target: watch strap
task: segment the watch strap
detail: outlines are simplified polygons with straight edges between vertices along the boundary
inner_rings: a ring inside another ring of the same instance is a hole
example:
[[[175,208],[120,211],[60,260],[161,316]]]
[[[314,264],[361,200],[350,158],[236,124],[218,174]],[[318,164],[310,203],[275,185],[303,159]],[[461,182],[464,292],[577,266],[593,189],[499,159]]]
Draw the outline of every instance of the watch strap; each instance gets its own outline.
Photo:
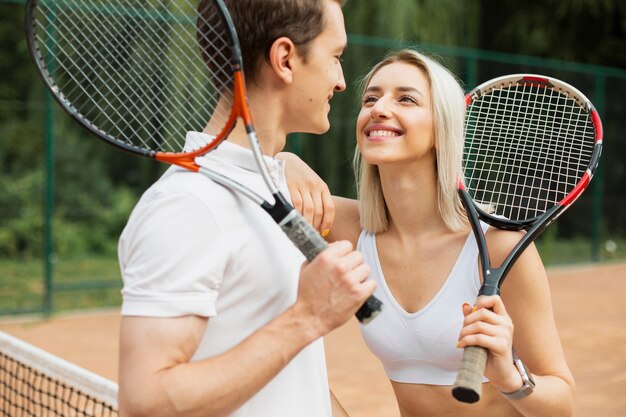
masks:
[[[524,383],[522,387],[515,391],[508,393],[501,392],[502,395],[506,398],[510,400],[517,400],[526,397],[532,393],[533,389],[532,387],[525,383]]]
[[[517,400],[525,397],[531,394],[535,388],[535,384],[530,373],[525,366],[514,350],[513,351],[513,361],[522,378],[523,384],[518,390],[511,392],[507,393],[501,392],[504,397],[510,400]]]

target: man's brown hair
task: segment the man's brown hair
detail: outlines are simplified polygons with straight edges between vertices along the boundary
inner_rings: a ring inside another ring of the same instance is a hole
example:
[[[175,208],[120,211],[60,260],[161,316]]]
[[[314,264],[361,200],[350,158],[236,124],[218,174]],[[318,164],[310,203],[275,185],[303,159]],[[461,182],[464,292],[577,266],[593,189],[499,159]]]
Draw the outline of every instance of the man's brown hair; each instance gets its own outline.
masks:
[[[292,40],[296,46],[300,55],[306,60],[309,51],[311,42],[323,31],[325,25],[324,14],[326,0],[225,0],[226,5],[233,20],[241,48],[244,66],[244,71],[248,80],[255,80],[259,64],[268,57],[270,49],[274,41],[281,37],[286,37]],[[206,36],[201,35],[211,32],[200,23],[197,31],[201,49],[206,50]],[[213,0],[201,0],[197,10],[201,11],[213,9],[206,4]],[[343,6],[346,0],[333,0]],[[204,22],[212,20],[208,18]]]

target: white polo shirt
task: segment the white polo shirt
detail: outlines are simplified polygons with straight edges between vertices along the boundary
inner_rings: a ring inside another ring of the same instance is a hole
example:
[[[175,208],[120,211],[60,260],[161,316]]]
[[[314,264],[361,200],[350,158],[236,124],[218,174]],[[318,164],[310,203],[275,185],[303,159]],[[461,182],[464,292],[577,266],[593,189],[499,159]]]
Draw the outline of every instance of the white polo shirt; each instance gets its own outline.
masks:
[[[119,262],[124,283],[122,316],[176,317],[190,314],[209,318],[206,331],[192,360],[199,360],[217,355],[231,348],[284,311],[295,302],[300,268],[304,258],[267,213],[256,204],[201,175],[173,166],[144,194],[133,211],[119,241]],[[322,338],[303,350],[265,387],[231,416],[239,417],[322,417],[331,415],[328,383]],[[202,165],[212,166],[267,198],[269,194],[258,172],[251,150],[224,141],[216,150],[203,157]],[[289,195],[285,184],[282,161],[266,158],[270,173],[285,196]],[[189,132],[186,141],[192,140],[203,133]]]

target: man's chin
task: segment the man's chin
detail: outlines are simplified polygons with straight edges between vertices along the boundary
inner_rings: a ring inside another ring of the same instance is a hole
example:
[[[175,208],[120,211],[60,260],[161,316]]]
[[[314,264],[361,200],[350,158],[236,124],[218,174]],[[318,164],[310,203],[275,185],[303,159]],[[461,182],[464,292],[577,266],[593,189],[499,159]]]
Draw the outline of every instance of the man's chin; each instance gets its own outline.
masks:
[[[301,129],[293,132],[294,133],[298,132],[301,133],[313,134],[320,135],[324,134],[329,131],[330,127],[330,123],[328,119],[326,119],[315,123],[311,123],[308,127],[301,126]]]
[[[312,133],[320,135],[325,133],[329,131],[330,127],[330,123],[328,119],[327,119],[322,123],[320,123],[317,127],[316,131],[310,133]]]

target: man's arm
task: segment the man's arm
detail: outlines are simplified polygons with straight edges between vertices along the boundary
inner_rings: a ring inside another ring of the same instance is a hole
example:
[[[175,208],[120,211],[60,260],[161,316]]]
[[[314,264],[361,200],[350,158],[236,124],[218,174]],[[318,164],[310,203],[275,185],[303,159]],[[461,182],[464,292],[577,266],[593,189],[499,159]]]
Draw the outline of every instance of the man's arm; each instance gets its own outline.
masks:
[[[190,416],[199,415],[224,416],[229,414],[250,398],[276,375],[296,354],[317,336],[316,330],[298,317],[294,311],[290,311],[261,329],[237,346],[221,355],[193,363],[189,362],[204,332],[208,319],[193,316],[170,318],[125,317],[122,320],[120,355],[120,416]]]
[[[313,261],[302,268],[297,301],[292,307],[224,354],[195,362],[189,362],[203,336],[208,319],[194,316],[173,318],[123,317],[120,344],[120,416],[224,416],[231,413],[249,399],[274,377],[296,355],[308,344],[347,321],[373,291],[375,284],[367,279],[369,269],[358,252],[352,251],[352,245],[346,241],[333,244]]]

